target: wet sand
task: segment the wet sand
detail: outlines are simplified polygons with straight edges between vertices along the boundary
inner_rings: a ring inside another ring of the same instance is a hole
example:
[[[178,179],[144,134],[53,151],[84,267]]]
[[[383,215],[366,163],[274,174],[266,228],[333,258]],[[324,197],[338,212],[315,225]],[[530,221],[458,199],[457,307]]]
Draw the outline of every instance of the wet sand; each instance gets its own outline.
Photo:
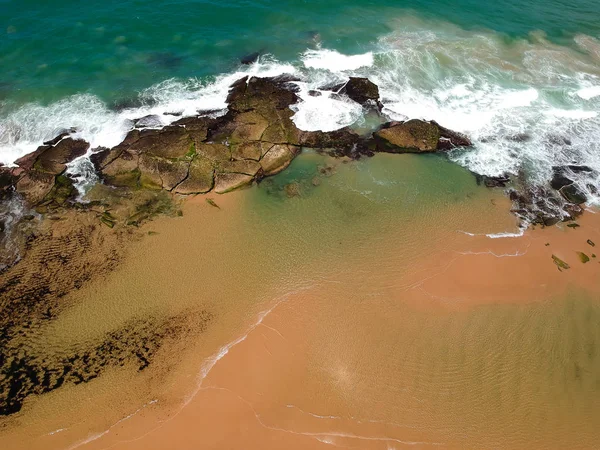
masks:
[[[451,253],[427,256],[405,280],[385,279],[386,274],[359,283],[346,276],[293,295],[277,303],[232,345],[203,378],[188,404],[163,421],[142,414],[118,426],[105,437],[82,447],[95,449],[232,448],[353,448],[376,449],[413,447],[472,448],[490,447],[583,448],[593,445],[597,436],[593,424],[598,424],[597,395],[579,404],[579,394],[554,396],[554,387],[535,392],[536,372],[527,380],[527,367],[519,374],[519,364],[504,366],[506,372],[495,373],[511,360],[509,345],[519,346],[521,338],[503,332],[527,333],[521,321],[514,326],[493,320],[492,315],[517,319],[523,314],[543,314],[544,306],[536,313],[535,302],[565,303],[564,296],[573,287],[586,288],[598,301],[600,268],[597,258],[584,265],[575,258],[575,249],[591,252],[585,240],[600,241],[600,217],[588,212],[578,229],[558,227],[528,231],[523,237],[499,239],[462,235]],[[484,346],[485,354],[469,350],[470,341],[486,337],[486,323],[498,340]],[[538,362],[529,341],[512,356],[522,358],[521,365]],[[572,264],[570,269],[559,273],[551,259],[553,253]],[[348,291],[357,292],[358,304],[344,305]],[[485,405],[477,403],[490,400],[488,391],[497,391],[497,403]],[[463,359],[458,363],[453,345],[462,347]],[[550,323],[545,333],[552,334],[555,324]],[[460,331],[471,320],[471,331]],[[482,377],[481,384],[474,383],[476,374]],[[556,401],[556,406],[544,404],[547,400]],[[542,338],[538,351],[545,351]],[[558,407],[569,408],[559,414]],[[409,343],[413,348],[397,345]]]
[[[491,239],[484,234],[511,230],[510,204],[499,192],[467,187],[439,204],[420,211],[405,194],[396,210],[386,202],[369,211],[372,198],[364,188],[348,199],[337,194],[357,188],[364,173],[342,165],[319,196],[260,203],[252,190],[215,198],[221,209],[212,208],[201,196],[185,203],[183,217],[158,219],[142,229],[153,234],[130,246],[128,259],[113,274],[74,293],[73,305],[38,340],[62,348],[97,339],[108,331],[127,326],[129,318],[172,320],[186,316],[187,331],[165,342],[144,372],[128,366],[110,368],[96,380],[31,399],[20,414],[4,423],[0,438],[4,448],[162,449],[167,448],[391,448],[440,446],[444,448],[586,448],[598,441],[600,372],[600,264],[587,240],[600,244],[600,215],[588,210],[575,229],[561,226],[530,230],[522,237]],[[567,262],[572,268],[559,272],[552,254]],[[408,157],[402,163],[410,174],[417,160]],[[592,259],[583,265],[575,252],[583,251]],[[210,320],[200,328],[202,314],[209,314]]]

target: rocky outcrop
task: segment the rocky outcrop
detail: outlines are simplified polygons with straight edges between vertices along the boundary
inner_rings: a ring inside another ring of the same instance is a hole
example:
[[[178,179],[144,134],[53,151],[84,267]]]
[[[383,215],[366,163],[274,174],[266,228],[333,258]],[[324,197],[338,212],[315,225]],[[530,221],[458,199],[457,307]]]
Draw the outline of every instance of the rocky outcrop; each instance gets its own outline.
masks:
[[[398,153],[403,153],[412,152],[416,153],[429,152],[436,152],[441,135],[438,127],[433,123],[415,119],[404,122],[395,122],[389,124],[374,134],[376,141],[378,150],[383,152]]]
[[[594,170],[587,166],[568,165],[564,166],[557,166],[553,167],[553,177],[550,183],[551,187],[561,193],[565,200],[575,205],[585,203],[588,199],[586,194],[576,180],[580,174],[590,174],[594,172]]]
[[[449,150],[458,147],[468,147],[472,146],[472,142],[466,136],[443,127],[434,121],[429,122],[417,119],[413,119],[405,122],[391,122],[386,124],[378,131],[374,135],[378,151],[394,153],[413,153],[434,152],[440,150]]]
[[[398,153],[432,153],[473,146],[470,138],[434,122],[415,119],[402,122],[387,122],[374,132],[348,127],[329,132],[299,130],[292,120],[293,113],[290,106],[300,101],[295,77],[287,76],[268,78],[245,77],[232,84],[227,98],[228,108],[224,115],[185,117],[161,128],[162,117],[151,115],[132,121],[132,129],[120,144],[110,149],[95,148],[90,159],[105,185],[131,192],[136,191],[168,192],[186,195],[213,192],[221,194],[250,185],[284,170],[304,148],[312,148],[336,157],[358,158],[379,152]],[[67,130],[17,162],[18,169],[0,168],[0,196],[17,189],[31,205],[63,205],[72,197],[73,189],[71,180],[64,174],[67,163],[88,151],[89,144],[71,137],[73,130]],[[579,214],[589,186],[581,185],[581,174],[592,172],[591,168],[583,166],[562,166],[555,168],[550,188],[533,188],[520,181],[515,184],[508,176],[494,177],[478,177],[476,181],[489,187],[511,188],[516,214],[528,221],[547,224],[558,218],[570,218]],[[336,95],[345,96],[359,103],[381,119],[378,87],[368,79],[352,77],[345,83],[330,87]]]
[[[449,129],[442,126],[435,121],[431,121],[438,129],[440,133],[440,138],[437,146],[437,150],[450,150],[454,148],[463,147],[470,147],[473,145],[471,140],[467,136],[463,134]]]
[[[288,107],[299,100],[288,82],[292,79],[283,77],[267,79],[246,77],[233,84],[228,97],[229,111],[225,116],[219,118],[197,117],[185,118],[161,129],[132,130],[121,144],[93,155],[91,159],[105,183],[119,187],[161,189],[185,195],[210,192],[223,193],[246,186],[263,177],[273,175],[286,168],[300,151],[300,132],[291,120],[293,113]]]
[[[299,130],[292,120],[293,112],[289,107],[298,102],[297,89],[293,82],[298,80],[289,75],[270,78],[244,77],[233,84],[227,97],[228,111],[221,117],[198,116],[182,118],[167,126],[161,126],[163,118],[154,114],[132,121],[132,129],[120,144],[110,149],[100,148],[94,149],[90,159],[105,185],[132,190],[144,189],[162,190],[185,195],[211,192],[223,193],[246,186],[265,177],[274,175],[285,169],[305,146],[339,157],[357,158],[363,155],[371,156],[377,151],[396,152],[429,152],[448,147],[471,145],[467,138],[435,123],[416,120],[400,123],[388,123],[374,135],[364,136],[347,127],[333,132],[309,132]],[[15,187],[32,206],[43,203],[50,198],[60,203],[69,198],[68,191],[73,185],[64,174],[67,163],[89,151],[89,144],[69,137],[74,130],[66,130],[54,139],[17,162],[22,172],[3,170],[1,179],[3,192]],[[379,88],[367,78],[353,78],[336,88],[338,95],[344,95],[379,114]]]
[[[60,139],[50,140],[56,144],[40,146],[36,151],[23,157],[15,162],[21,170],[13,170],[12,174],[15,182],[15,189],[32,205],[38,204],[44,201],[55,201],[62,204],[71,196],[73,190],[71,181],[63,175],[69,162],[85,154],[89,148],[89,143],[64,136]]]

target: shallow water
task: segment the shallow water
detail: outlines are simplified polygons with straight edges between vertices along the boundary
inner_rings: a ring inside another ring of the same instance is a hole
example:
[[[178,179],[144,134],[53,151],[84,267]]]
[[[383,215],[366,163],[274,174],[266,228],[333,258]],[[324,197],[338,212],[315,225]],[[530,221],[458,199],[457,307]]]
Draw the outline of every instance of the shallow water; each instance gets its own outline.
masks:
[[[0,440],[8,448],[82,448],[102,448],[115,444],[128,448],[198,447],[217,448],[254,444],[259,448],[307,448],[327,442],[361,448],[385,448],[408,441],[472,447],[588,446],[597,439],[599,362],[595,350],[600,322],[595,292],[598,273],[598,263],[576,266],[575,250],[585,250],[585,238],[600,241],[600,228],[584,224],[579,230],[553,228],[538,238],[488,239],[485,234],[517,231],[504,194],[476,185],[473,174],[439,156],[387,155],[347,162],[307,152],[296,159],[287,171],[246,191],[214,197],[221,210],[208,205],[201,196],[186,203],[182,218],[163,218],[149,224],[142,230],[155,232],[131,244],[129,255],[117,271],[67,296],[63,313],[44,327],[24,333],[27,350],[51,361],[95,347],[110,335],[127,336],[122,330],[139,330],[124,343],[133,354],[144,346],[145,335],[157,339],[139,324],[148,323],[160,330],[167,322],[173,331],[159,336],[160,349],[151,354],[149,366],[140,372],[135,361],[108,362],[94,380],[28,399],[20,413],[3,419]],[[560,279],[550,257],[554,251],[574,267]],[[274,441],[273,429],[290,429]],[[325,420],[315,416],[339,417]]]

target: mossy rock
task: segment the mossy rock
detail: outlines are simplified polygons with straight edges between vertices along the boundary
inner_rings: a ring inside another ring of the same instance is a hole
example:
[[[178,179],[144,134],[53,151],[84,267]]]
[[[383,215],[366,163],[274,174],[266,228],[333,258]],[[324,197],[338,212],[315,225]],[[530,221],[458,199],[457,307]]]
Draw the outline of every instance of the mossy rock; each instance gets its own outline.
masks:
[[[214,169],[212,161],[198,154],[190,163],[187,177],[178,185],[174,188],[174,192],[185,195],[194,194],[207,193],[213,188],[214,182]]]
[[[418,152],[433,152],[437,150],[439,140],[441,135],[439,129],[435,124],[417,119],[389,126],[378,131],[374,135],[377,141],[377,147],[379,151],[395,153]]]
[[[230,192],[237,189],[251,185],[255,177],[249,175],[238,173],[216,173],[215,180],[214,191],[219,194]]]
[[[558,267],[559,271],[570,269],[570,265],[556,256],[554,255],[552,255],[552,257],[554,264]]]
[[[270,176],[280,172],[289,166],[292,161],[300,152],[300,148],[289,145],[277,144],[272,146],[269,150],[263,157],[260,162],[263,172],[265,176]]]
[[[586,263],[590,261],[590,259],[585,253],[581,252],[576,252],[580,261],[585,264]]]
[[[157,186],[162,189],[171,190],[183,181],[188,175],[190,161],[185,158],[183,160],[175,159],[176,160],[143,154],[139,159],[139,168],[141,173],[140,184],[143,187],[148,187]]]
[[[246,142],[241,144],[231,145],[231,157],[237,160],[244,159],[248,159],[257,161],[261,159],[262,154],[262,150],[261,141],[255,141],[251,142]]]
[[[140,187],[140,181],[141,173],[137,165],[135,168],[129,171],[120,171],[115,173],[111,175],[104,174],[103,178],[107,184],[118,187],[124,187],[132,189],[136,189]]]
[[[75,197],[76,189],[75,191],[73,180],[68,177],[64,175],[58,175],[55,180],[55,184],[51,192],[48,194],[47,199],[51,199],[55,203],[60,206],[64,205],[66,201],[70,199]]]

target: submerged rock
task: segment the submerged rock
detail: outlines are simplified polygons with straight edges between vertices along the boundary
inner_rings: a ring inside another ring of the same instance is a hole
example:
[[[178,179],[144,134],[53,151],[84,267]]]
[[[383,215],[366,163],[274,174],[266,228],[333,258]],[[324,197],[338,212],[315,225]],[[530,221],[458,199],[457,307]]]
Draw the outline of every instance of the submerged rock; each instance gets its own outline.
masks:
[[[482,184],[490,188],[502,188],[506,186],[510,181],[510,177],[507,175],[505,175],[494,177],[476,174],[476,181],[478,185]]]
[[[261,52],[257,51],[246,55],[240,58],[240,62],[245,65],[249,65],[254,63],[259,59]]]
[[[552,255],[552,257],[554,264],[558,267],[559,271],[570,269],[570,265],[556,256],[554,255]]]
[[[586,263],[590,261],[590,260],[589,256],[582,252],[577,252],[578,257],[581,262],[585,264]]]
[[[299,197],[301,194],[301,188],[300,184],[296,181],[295,181],[285,185],[284,189],[285,193],[288,198]]]

